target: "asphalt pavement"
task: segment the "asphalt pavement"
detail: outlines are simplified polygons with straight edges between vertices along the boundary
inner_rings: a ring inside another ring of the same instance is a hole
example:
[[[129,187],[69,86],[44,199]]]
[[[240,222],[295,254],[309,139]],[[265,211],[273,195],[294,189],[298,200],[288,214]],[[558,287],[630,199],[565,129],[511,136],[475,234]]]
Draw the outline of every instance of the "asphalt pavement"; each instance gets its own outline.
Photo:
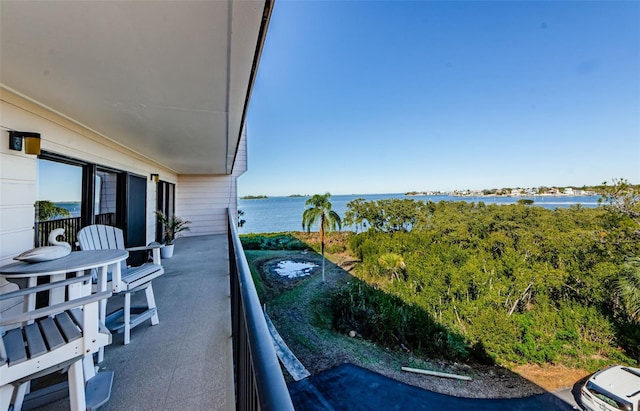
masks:
[[[368,411],[399,410],[417,411],[422,410],[471,410],[512,411],[549,410],[570,411],[578,409],[571,389],[556,393],[546,393],[523,398],[501,399],[480,399],[455,397],[426,390],[397,381],[360,367],[346,363],[300,381],[289,384],[289,389],[296,411],[346,410],[353,411],[364,410]]]

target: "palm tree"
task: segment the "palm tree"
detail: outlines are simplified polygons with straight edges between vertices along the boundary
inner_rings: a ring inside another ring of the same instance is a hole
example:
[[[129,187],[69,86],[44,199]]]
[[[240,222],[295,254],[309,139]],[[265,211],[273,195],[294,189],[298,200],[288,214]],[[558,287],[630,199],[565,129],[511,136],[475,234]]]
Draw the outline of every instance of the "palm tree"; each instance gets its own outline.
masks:
[[[322,263],[322,282],[325,283],[325,261],[324,254],[325,246],[324,239],[325,231],[335,230],[336,228],[341,229],[341,220],[339,215],[331,209],[332,205],[329,200],[331,196],[329,192],[323,195],[316,194],[305,202],[305,206],[309,206],[305,210],[302,217],[302,226],[305,231],[310,232],[311,226],[319,221],[319,229],[321,245]]]
[[[402,256],[398,254],[394,253],[385,253],[378,258],[378,262],[383,270],[388,274],[390,274],[390,280],[396,279],[400,280],[400,274],[405,275],[406,265]]]
[[[637,322],[640,323],[640,258],[629,258],[625,264],[618,281],[618,291],[622,299],[625,310],[630,317]]]

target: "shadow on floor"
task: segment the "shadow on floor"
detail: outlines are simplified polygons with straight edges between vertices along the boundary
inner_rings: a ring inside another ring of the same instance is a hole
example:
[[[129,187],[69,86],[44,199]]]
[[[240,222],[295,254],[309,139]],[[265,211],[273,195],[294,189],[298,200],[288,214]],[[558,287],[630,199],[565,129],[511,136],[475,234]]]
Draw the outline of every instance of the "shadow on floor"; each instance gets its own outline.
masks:
[[[365,411],[378,410],[426,410],[459,409],[488,410],[494,411],[503,410],[573,410],[574,408],[550,393],[541,394],[524,398],[500,399],[480,399],[455,397],[426,390],[405,384],[357,366],[346,363],[300,381],[289,384],[289,389],[296,411],[335,410],[361,410]]]

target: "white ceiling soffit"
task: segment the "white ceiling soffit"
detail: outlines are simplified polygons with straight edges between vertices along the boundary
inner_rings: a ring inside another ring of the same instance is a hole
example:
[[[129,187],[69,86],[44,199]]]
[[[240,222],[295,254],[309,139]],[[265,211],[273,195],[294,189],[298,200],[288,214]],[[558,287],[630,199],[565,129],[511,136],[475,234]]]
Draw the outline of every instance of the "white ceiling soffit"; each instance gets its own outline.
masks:
[[[242,1],[13,1],[1,0],[0,5],[0,83],[181,174],[229,174],[232,170],[244,116],[272,7],[272,0]]]

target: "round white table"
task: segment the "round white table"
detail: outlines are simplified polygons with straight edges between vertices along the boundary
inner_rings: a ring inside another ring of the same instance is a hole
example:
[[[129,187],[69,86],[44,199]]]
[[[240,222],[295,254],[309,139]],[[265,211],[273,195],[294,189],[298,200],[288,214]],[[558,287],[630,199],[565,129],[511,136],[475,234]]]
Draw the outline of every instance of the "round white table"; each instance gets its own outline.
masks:
[[[65,280],[67,273],[74,273],[78,276],[84,274],[85,270],[97,269],[98,277],[99,291],[105,291],[108,267],[115,264],[119,264],[128,257],[128,252],[124,250],[93,250],[73,252],[66,256],[58,259],[36,263],[16,262],[0,267],[0,275],[8,281],[16,284],[21,288],[36,286],[39,277],[48,276],[51,282]],[[64,300],[64,295],[59,295],[64,292],[64,288],[50,292],[50,305]],[[25,310],[35,310],[35,298],[32,296],[25,301]],[[78,294],[87,294],[82,292],[78,289]],[[70,286],[70,293],[74,290]],[[77,288],[82,287],[77,284]]]
[[[79,251],[73,252],[64,257],[48,261],[33,263],[28,263],[19,261],[5,265],[0,267],[0,274],[8,279],[12,279],[29,278],[46,275],[56,275],[62,273],[77,272],[109,265],[121,262],[129,256],[126,250],[111,250],[101,250]]]

